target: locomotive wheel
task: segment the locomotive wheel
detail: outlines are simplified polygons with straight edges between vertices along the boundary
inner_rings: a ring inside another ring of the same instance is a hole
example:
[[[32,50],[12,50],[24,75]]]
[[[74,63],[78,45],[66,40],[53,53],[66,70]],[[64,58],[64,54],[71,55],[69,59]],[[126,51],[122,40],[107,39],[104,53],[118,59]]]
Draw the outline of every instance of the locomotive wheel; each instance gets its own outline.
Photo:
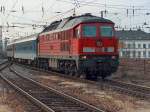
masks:
[[[102,72],[101,75],[102,80],[105,80],[106,76],[106,73],[104,72]]]
[[[69,69],[66,68],[65,70],[65,74],[68,75],[69,75]]]
[[[86,73],[86,79],[91,80],[97,80],[98,77],[96,73]]]
[[[101,76],[102,80],[105,80],[107,78],[105,77],[107,76],[103,75]]]
[[[108,72],[103,72],[101,75],[102,80],[105,80],[107,76],[110,76],[112,74]]]
[[[78,78],[80,78],[84,76],[86,76],[81,73],[77,71],[76,72],[74,76]]]
[[[65,66],[65,74],[68,75],[69,75],[70,71],[68,66]]]
[[[97,80],[98,79],[98,75],[96,74],[94,74],[92,78],[92,80]]]
[[[71,76],[75,76],[76,72],[76,71],[72,69],[71,71],[70,69],[70,74]]]
[[[71,76],[75,76],[77,73],[77,71],[76,66],[72,66],[71,68],[70,66],[70,74]]]
[[[86,74],[86,79],[90,80],[91,78],[90,74]]]
[[[69,70],[67,66],[65,66],[64,71],[64,72],[67,76],[69,74]]]
[[[70,66],[70,62],[68,61],[66,61],[65,64],[65,74],[68,75],[70,74],[71,70]]]

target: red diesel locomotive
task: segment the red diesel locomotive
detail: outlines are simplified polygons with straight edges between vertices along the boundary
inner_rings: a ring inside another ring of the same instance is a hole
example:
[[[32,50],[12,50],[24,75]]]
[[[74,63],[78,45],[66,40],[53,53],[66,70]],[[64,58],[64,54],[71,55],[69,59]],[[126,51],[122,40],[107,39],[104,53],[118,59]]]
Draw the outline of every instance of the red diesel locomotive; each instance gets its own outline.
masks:
[[[95,16],[88,14],[73,17],[69,17],[62,20],[53,22],[40,33],[37,39],[37,55],[36,62],[35,62],[38,67],[46,69],[54,69],[62,72],[66,74],[76,75],[77,74],[78,76],[82,75],[89,79],[94,78],[98,78],[96,77],[100,76],[104,78],[111,75],[111,74],[117,70],[119,64],[118,41],[115,35],[114,23],[110,20]]]

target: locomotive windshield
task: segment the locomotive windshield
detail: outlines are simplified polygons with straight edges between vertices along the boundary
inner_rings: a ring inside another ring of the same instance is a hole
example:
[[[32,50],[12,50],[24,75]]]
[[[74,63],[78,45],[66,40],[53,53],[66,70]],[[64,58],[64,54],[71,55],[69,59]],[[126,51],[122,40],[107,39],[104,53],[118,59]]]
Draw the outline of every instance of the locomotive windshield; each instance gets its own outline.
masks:
[[[114,35],[113,28],[110,26],[100,26],[100,30],[101,36],[106,37],[112,37]]]
[[[83,36],[86,37],[96,37],[96,26],[85,25],[84,27],[83,25]]]

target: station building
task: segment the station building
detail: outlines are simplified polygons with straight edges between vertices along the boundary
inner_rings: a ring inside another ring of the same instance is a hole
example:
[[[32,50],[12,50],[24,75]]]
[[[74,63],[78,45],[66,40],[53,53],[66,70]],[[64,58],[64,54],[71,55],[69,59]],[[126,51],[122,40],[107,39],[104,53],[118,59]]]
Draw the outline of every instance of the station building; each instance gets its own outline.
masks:
[[[141,58],[145,59],[146,58],[150,58],[150,34],[143,31],[139,29],[140,30],[124,30],[116,31],[116,35],[119,39],[120,55],[121,58],[138,58],[142,59]]]

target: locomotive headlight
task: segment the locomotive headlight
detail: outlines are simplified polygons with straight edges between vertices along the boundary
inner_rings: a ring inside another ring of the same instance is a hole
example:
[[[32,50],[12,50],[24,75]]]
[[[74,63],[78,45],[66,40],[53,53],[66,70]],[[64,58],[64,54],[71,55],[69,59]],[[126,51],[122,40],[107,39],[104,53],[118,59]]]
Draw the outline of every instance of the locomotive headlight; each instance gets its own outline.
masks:
[[[103,52],[114,52],[114,47],[105,47],[107,48],[103,48]]]
[[[91,47],[84,47],[83,50],[84,53],[91,53],[95,52],[95,48]]]
[[[87,59],[87,56],[83,56],[82,59]]]
[[[112,59],[116,59],[117,57],[116,56],[112,56]]]

